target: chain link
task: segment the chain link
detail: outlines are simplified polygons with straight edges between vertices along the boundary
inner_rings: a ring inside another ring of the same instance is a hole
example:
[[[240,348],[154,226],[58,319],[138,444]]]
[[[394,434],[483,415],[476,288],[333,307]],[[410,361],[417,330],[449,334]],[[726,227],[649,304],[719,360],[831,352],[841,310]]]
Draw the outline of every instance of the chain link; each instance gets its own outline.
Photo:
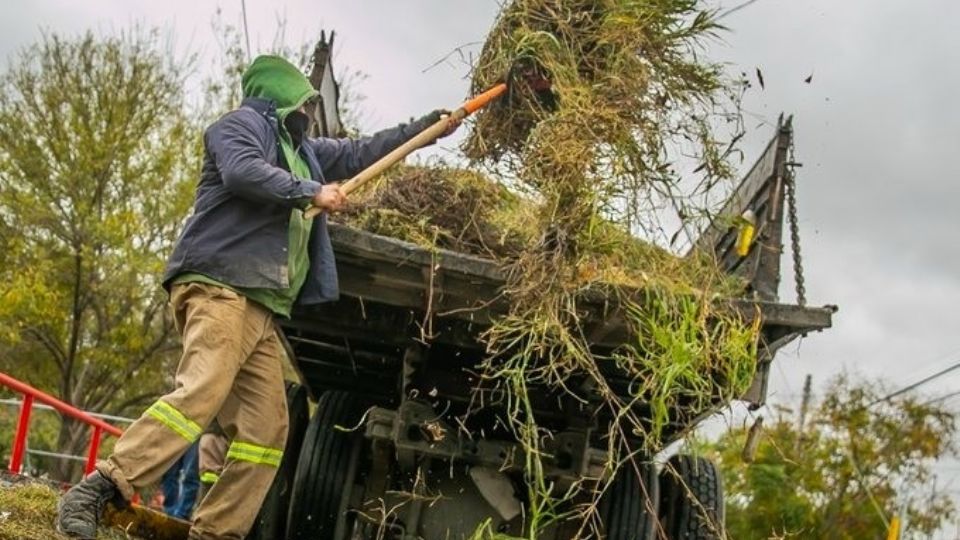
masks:
[[[806,305],[805,289],[800,242],[798,215],[796,199],[795,169],[798,165],[794,158],[794,146],[792,136],[788,152],[788,160],[786,171],[785,185],[788,208],[788,212],[791,240],[791,244],[797,299],[797,305],[802,306]]]

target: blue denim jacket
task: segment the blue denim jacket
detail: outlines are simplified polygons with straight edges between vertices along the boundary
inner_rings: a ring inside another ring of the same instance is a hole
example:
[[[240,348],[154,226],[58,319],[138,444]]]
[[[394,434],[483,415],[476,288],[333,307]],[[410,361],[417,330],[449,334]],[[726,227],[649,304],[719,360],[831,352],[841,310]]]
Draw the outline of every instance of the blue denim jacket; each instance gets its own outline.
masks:
[[[349,179],[436,121],[433,115],[359,139],[305,139],[300,151],[311,171],[311,179],[297,179],[286,169],[279,146],[277,116],[273,101],[247,97],[239,108],[225,115],[208,127],[204,135],[205,153],[193,210],[168,261],[163,280],[167,289],[173,278],[184,272],[197,272],[236,287],[283,288],[288,286],[288,229],[291,209],[304,207],[324,183]],[[306,305],[336,300],[339,295],[335,262],[324,213],[316,218],[310,237],[310,269],[296,303]]]

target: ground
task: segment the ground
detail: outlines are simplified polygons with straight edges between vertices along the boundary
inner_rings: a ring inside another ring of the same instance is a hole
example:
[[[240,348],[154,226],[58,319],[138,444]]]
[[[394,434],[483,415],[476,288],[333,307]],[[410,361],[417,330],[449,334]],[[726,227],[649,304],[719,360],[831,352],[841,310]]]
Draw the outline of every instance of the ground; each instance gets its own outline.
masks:
[[[66,540],[66,537],[56,532],[54,522],[59,491],[47,483],[6,475],[0,477],[0,540]],[[125,540],[129,537],[120,530],[101,528],[98,538],[102,540]]]

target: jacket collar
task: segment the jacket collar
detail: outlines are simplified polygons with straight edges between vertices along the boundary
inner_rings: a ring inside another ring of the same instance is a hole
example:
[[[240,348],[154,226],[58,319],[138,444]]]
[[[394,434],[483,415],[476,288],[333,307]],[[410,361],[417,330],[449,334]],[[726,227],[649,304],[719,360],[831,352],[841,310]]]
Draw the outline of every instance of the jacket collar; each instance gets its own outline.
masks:
[[[275,118],[277,117],[276,108],[276,103],[272,100],[261,98],[251,97],[247,97],[242,100],[241,106],[249,107],[261,115],[268,116]]]

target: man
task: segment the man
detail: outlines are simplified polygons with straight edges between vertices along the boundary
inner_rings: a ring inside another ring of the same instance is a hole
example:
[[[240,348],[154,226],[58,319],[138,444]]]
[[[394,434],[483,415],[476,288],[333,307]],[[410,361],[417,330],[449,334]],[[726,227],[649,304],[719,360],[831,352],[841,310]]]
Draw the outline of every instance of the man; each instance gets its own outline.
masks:
[[[194,508],[200,486],[200,475],[198,466],[199,456],[199,442],[192,444],[182,456],[161,476],[161,488],[163,496],[163,511],[168,515],[180,519],[189,520]]]
[[[287,430],[287,415],[281,367],[281,349],[273,324],[273,316],[289,317],[293,304],[315,304],[338,299],[337,275],[326,223],[326,213],[338,210],[346,199],[334,181],[351,177],[441,118],[441,111],[360,140],[306,138],[309,119],[302,106],[317,93],[297,68],[279,57],[261,55],[242,76],[244,103],[211,125],[204,134],[205,155],[194,207],[166,268],[163,282],[170,292],[175,323],[183,342],[183,353],[176,374],[174,390],[157,401],[117,441],[113,455],[97,464],[97,470],[64,495],[58,509],[58,529],[74,538],[93,538],[106,501],[129,502],[136,489],[155,483],[215,418],[230,442],[221,476],[199,504],[190,533],[190,539],[241,539],[247,533],[270,486],[282,456]],[[305,219],[301,211],[312,204],[326,211],[313,221]],[[457,128],[453,121],[445,136]]]

